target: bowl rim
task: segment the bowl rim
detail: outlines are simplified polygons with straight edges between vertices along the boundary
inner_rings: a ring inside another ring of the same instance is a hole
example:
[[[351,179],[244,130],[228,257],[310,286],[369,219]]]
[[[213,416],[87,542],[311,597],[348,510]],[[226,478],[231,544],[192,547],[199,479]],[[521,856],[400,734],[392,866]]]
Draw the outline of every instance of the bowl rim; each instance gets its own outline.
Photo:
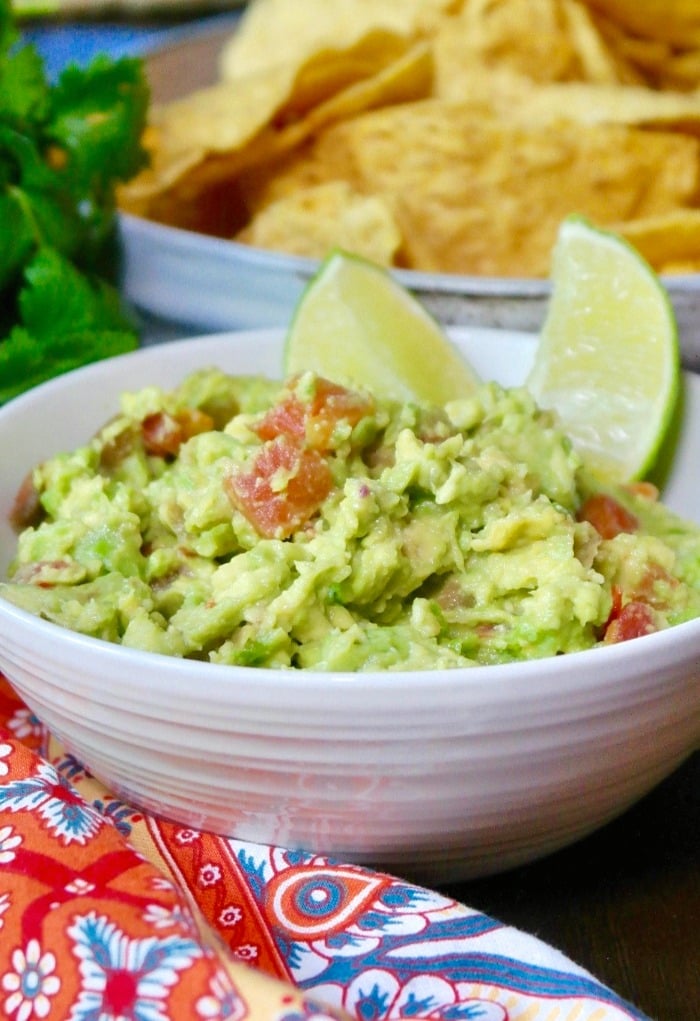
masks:
[[[224,263],[241,262],[270,271],[287,273],[304,280],[310,279],[320,267],[321,260],[262,248],[237,241],[159,222],[119,209],[117,218],[121,233],[138,238],[148,238],[172,253],[197,246],[200,256],[217,257]],[[412,290],[463,297],[530,299],[547,299],[552,289],[548,278],[524,277],[503,277],[434,273],[390,267],[390,271],[397,280]],[[700,291],[700,277],[700,273],[659,274],[659,278],[669,292]]]
[[[292,693],[345,689],[351,684],[357,691],[367,688],[381,694],[398,686],[409,694],[426,687],[438,694],[437,689],[478,688],[485,683],[492,684],[497,673],[508,672],[500,683],[524,688],[535,678],[541,683],[556,680],[563,696],[573,689],[568,682],[573,679],[575,688],[579,690],[581,676],[585,675],[589,687],[626,685],[629,674],[637,666],[647,669],[652,657],[672,664],[681,638],[688,655],[700,656],[700,617],[624,642],[598,646],[561,655],[497,664],[418,670],[336,671],[250,667],[187,659],[150,651],[131,648],[76,632],[17,607],[0,595],[0,622],[36,631],[38,647],[69,652],[84,664],[94,656],[135,669],[139,666],[156,674],[167,674],[194,685],[199,682],[216,680],[226,685],[238,685],[243,679],[263,694],[266,689],[279,690],[280,683]],[[621,662],[625,670],[615,669]]]

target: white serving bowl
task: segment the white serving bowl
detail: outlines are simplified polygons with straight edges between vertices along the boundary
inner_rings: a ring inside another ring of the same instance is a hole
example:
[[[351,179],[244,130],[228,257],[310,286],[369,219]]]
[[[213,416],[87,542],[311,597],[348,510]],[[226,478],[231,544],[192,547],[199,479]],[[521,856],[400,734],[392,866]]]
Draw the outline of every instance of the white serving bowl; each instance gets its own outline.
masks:
[[[262,842],[316,850],[435,883],[487,874],[535,859],[576,840],[622,812],[677,767],[700,743],[700,620],[617,645],[555,658],[509,665],[410,673],[334,674],[227,667],[137,652],[82,636],[36,618],[0,599],[0,666],[29,705],[74,755],[127,802],[191,826]],[[201,338],[156,346],[68,374],[0,408],[0,577],[12,557],[16,540],[7,520],[13,496],[29,467],[42,458],[83,442],[112,412],[119,392],[152,382],[169,386],[194,368],[215,363],[232,372],[280,375],[282,332],[260,331]],[[688,375],[679,440],[664,492],[667,503],[688,517],[699,515],[700,377]],[[534,338],[521,334],[463,330],[455,335],[482,376],[510,384],[523,380],[534,351]]]

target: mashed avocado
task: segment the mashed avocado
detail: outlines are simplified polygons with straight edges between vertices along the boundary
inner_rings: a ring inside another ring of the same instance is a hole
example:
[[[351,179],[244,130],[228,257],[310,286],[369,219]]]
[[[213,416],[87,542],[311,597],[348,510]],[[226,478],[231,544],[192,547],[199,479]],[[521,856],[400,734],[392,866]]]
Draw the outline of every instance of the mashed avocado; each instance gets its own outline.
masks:
[[[152,387],[123,396],[119,413],[87,445],[36,466],[15,515],[21,527],[10,581],[0,586],[2,597],[67,628],[126,646],[219,663],[320,670],[420,669],[494,663],[555,655],[633,637],[700,615],[700,531],[663,508],[650,485],[600,488],[548,413],[539,410],[526,390],[486,384],[473,396],[442,408],[384,403],[367,392],[352,392],[308,372],[280,384],[206,369],[192,375],[171,393]]]

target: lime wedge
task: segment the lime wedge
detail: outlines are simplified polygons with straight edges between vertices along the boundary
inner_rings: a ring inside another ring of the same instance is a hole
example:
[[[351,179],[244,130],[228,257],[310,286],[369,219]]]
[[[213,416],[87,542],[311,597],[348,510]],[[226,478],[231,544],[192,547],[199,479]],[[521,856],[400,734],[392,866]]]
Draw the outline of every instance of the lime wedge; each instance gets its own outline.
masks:
[[[669,297],[653,270],[627,242],[611,232],[600,230],[581,217],[571,216],[562,222],[552,256],[551,296],[535,359],[527,384],[539,405],[555,410],[564,429],[597,470],[619,481],[640,478],[652,465],[671,420],[680,385],[680,361],[677,326]]]
[[[442,403],[472,393],[478,384],[476,374],[436,322],[414,296],[381,267],[354,255],[336,249],[326,258],[300,298],[292,318],[284,349],[284,367],[288,375],[309,369],[341,384],[367,387],[380,396],[397,400]]]

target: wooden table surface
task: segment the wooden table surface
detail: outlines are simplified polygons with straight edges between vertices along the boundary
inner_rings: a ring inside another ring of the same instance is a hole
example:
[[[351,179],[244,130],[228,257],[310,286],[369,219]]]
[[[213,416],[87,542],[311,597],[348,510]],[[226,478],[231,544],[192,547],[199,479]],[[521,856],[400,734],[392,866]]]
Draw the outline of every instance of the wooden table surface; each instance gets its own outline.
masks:
[[[457,899],[551,943],[657,1021],[698,1021],[700,1011],[700,751],[667,780],[623,816],[582,841],[543,860],[499,876],[452,885],[445,890]]]

